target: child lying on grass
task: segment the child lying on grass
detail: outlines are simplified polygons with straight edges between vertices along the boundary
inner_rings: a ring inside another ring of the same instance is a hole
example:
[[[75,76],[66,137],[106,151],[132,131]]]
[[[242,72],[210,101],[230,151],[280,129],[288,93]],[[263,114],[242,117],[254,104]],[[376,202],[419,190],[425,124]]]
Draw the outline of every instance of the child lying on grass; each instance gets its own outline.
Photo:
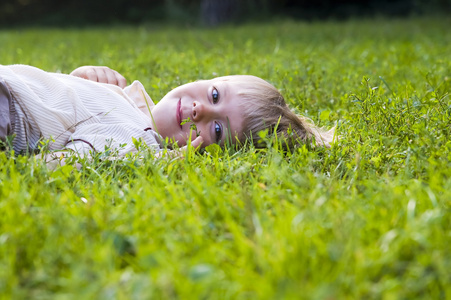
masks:
[[[315,139],[316,143],[329,147],[335,130],[324,131],[314,126],[303,117],[298,116],[289,109],[280,93],[272,85],[257,77],[246,75],[227,76],[185,84],[174,89],[167,94],[155,105],[140,82],[136,81],[127,87],[125,78],[117,72],[106,67],[85,66],[74,70],[70,75],[46,72],[31,66],[22,65],[0,66],[0,140],[5,141],[8,136],[14,135],[12,146],[16,153],[33,151],[37,149],[41,140],[53,139],[49,145],[50,150],[65,150],[85,154],[91,151],[103,151],[107,147],[118,149],[120,155],[137,150],[131,138],[140,139],[157,151],[163,148],[165,138],[185,149],[189,138],[193,147],[205,146],[215,143],[222,145],[230,138],[233,144],[242,143],[247,139],[258,146],[259,138],[258,132],[266,129],[275,130],[279,137],[295,136],[287,140],[286,147],[292,147],[297,143]]]

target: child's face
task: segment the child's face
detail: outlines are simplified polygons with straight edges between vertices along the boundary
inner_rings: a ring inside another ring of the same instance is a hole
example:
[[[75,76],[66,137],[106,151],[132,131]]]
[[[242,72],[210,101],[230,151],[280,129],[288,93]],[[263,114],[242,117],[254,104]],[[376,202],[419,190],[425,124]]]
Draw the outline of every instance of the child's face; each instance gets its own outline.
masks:
[[[164,96],[151,111],[154,123],[154,128],[163,138],[167,137],[177,142],[178,146],[185,146],[192,130],[191,139],[193,140],[198,135],[202,136],[203,140],[202,146],[204,147],[213,143],[223,144],[229,134],[234,141],[236,137],[241,138],[243,131],[243,118],[239,104],[241,100],[239,95],[240,89],[236,82],[227,80],[223,77],[219,77],[211,80],[204,80],[190,83],[177,87]],[[195,124],[196,132],[192,127],[193,122]],[[182,125],[181,123],[190,119]]]

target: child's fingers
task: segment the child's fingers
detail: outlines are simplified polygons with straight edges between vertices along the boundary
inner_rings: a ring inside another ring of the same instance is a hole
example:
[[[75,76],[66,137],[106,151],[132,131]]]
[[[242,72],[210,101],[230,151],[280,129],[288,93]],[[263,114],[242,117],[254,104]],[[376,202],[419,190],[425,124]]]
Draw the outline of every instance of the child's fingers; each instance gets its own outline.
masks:
[[[191,142],[192,147],[196,148],[200,147],[203,142],[203,140],[202,136],[199,136]]]
[[[109,83],[108,80],[107,72],[102,68],[94,68],[94,73],[95,71],[96,77],[97,77],[95,81],[102,83]]]
[[[71,73],[71,75],[97,82],[110,84],[117,85],[122,88],[126,87],[127,83],[126,79],[119,73],[117,71],[113,70],[108,67],[100,66],[84,66],[78,68]]]
[[[126,79],[120,74],[118,72],[107,67],[102,67],[102,68],[98,70],[99,76],[99,82],[101,82],[116,85],[122,88],[126,88]]]
[[[96,81],[98,80],[98,76],[96,72],[93,68],[89,68],[84,71],[84,73],[82,70],[78,76],[92,81]]]
[[[127,86],[127,82],[124,76],[123,76],[119,73],[117,71],[113,71],[115,72],[115,76],[117,81],[117,85],[122,88],[125,88]]]
[[[70,75],[83,78],[88,79],[86,76],[86,67],[80,67],[76,69],[71,72]]]
[[[110,69],[105,69],[104,72],[107,78],[107,79],[106,83],[115,85],[119,85],[118,84],[114,71]]]
[[[176,150],[172,150],[167,152],[166,153],[162,151],[158,153],[155,155],[157,158],[161,157],[165,154],[169,157],[173,159],[175,159],[180,158],[178,159],[184,158],[188,150],[188,145],[186,145]],[[194,150],[196,150],[200,147],[203,142],[203,137],[199,136],[191,142],[191,147],[194,147]]]
[[[197,137],[197,138],[192,141],[191,142],[191,147],[192,147],[196,150],[200,147],[203,142],[203,138],[200,136]],[[179,152],[180,156],[182,158],[188,149],[188,145],[184,145],[186,146],[181,147]]]

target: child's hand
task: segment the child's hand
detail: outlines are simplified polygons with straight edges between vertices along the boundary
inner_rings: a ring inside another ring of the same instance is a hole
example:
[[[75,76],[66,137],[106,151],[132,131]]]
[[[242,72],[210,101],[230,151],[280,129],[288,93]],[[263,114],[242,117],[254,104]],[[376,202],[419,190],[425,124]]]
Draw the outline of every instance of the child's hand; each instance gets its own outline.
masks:
[[[116,85],[122,88],[125,88],[127,84],[126,79],[120,74],[118,72],[107,67],[99,66],[83,66],[76,69],[70,73],[70,75],[86,79],[97,82],[106,83]]]
[[[191,140],[191,146],[189,146],[195,150],[192,151],[197,151],[200,147],[203,142],[203,140],[202,136],[197,136],[192,142]],[[177,152],[178,152],[178,156],[181,158],[183,158],[188,150],[188,145],[186,145],[177,150],[174,151]]]
[[[175,158],[183,158],[185,155],[188,149],[188,145],[186,145],[176,150],[172,150],[164,153],[165,152],[159,152],[154,156],[158,158],[161,157],[165,154],[170,158],[174,159]],[[194,151],[198,150],[201,145],[203,142],[203,137],[199,136],[191,142],[191,146],[189,147],[194,147]]]
[[[202,136],[200,136],[196,137],[192,142],[191,140],[191,147],[193,147],[197,150],[201,145],[203,143],[203,139]],[[186,150],[188,146],[184,146],[184,147],[181,148],[186,151]]]

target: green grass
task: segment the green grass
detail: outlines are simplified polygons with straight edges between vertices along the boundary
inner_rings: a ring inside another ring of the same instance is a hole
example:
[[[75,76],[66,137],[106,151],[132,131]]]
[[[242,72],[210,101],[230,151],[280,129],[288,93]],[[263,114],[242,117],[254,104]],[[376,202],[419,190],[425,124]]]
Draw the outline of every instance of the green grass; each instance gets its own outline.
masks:
[[[184,29],[160,26],[66,30],[38,29],[0,31],[0,55],[2,64],[22,63],[34,65],[49,71],[69,72],[80,65],[107,65],[124,74],[130,82],[139,78],[155,101],[177,85],[198,79],[231,74],[253,74],[267,79],[282,91],[290,105],[322,126],[336,125],[342,139],[330,149],[300,147],[294,153],[282,154],[275,145],[261,151],[219,151],[215,148],[204,154],[188,154],[184,160],[155,159],[143,152],[144,158],[132,157],[122,161],[84,161],[80,170],[69,165],[50,172],[40,160],[0,151],[0,298],[31,299],[300,299],[451,299],[451,104],[450,19],[383,20],[313,23],[282,22],[210,29]]]

